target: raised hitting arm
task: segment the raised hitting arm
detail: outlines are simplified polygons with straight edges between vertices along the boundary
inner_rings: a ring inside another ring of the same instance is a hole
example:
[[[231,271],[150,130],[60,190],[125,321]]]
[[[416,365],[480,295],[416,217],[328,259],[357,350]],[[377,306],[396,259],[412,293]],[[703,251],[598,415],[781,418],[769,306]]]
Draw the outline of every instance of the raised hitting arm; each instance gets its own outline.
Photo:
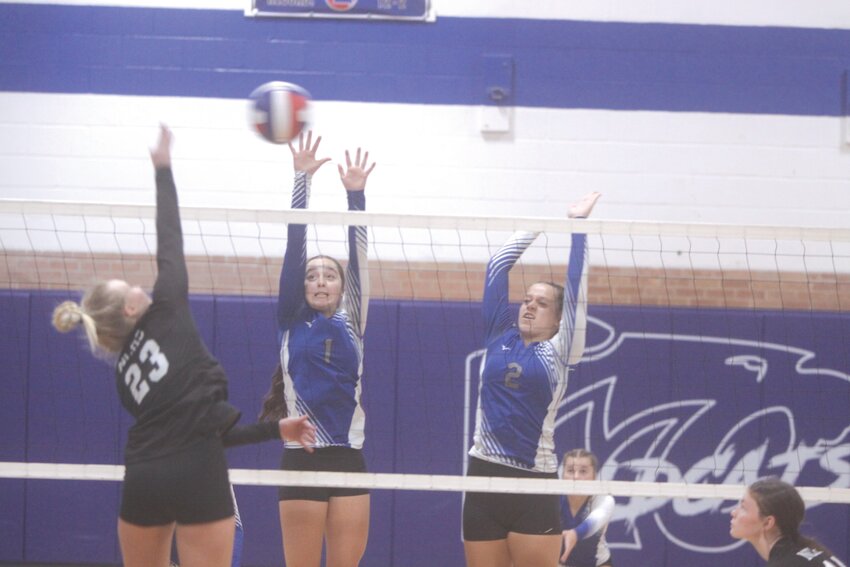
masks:
[[[162,124],[156,146],[150,150],[151,161],[155,168],[156,182],[156,192],[157,264],[158,272],[153,294],[156,299],[172,301],[188,300],[188,274],[184,256],[182,230],[175,182],[171,168],[171,150],[173,135],[167,126]]]

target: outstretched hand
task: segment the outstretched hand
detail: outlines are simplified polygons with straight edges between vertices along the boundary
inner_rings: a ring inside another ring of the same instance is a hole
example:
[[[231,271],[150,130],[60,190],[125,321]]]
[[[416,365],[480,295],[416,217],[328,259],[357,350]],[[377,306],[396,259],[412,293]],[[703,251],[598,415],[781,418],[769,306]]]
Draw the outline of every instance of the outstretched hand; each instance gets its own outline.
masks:
[[[155,168],[166,168],[171,166],[171,160],[170,151],[173,139],[173,134],[166,125],[161,123],[159,136],[156,147],[150,149],[150,154],[152,162]]]
[[[288,145],[293,157],[294,170],[298,172],[304,172],[312,176],[322,165],[332,158],[316,158],[316,154],[322,139],[320,135],[316,139],[315,144],[312,143],[312,130],[307,132],[306,143],[303,132],[299,135],[297,151],[291,142]]]
[[[346,165],[346,169],[343,169],[342,165],[337,165],[342,183],[347,191],[364,191],[368,177],[377,163],[373,162],[367,169],[368,156],[369,156],[368,150],[364,153],[361,161],[361,148],[357,148],[354,164],[352,162],[348,150],[345,151]]]
[[[577,202],[570,205],[568,209],[568,218],[585,218],[589,216],[597,201],[601,195],[599,192],[593,192],[585,195]]]
[[[295,441],[302,445],[307,452],[313,452],[313,447],[316,441],[316,428],[308,419],[307,414],[299,417],[287,418],[279,420],[279,427],[281,438],[286,441]]]

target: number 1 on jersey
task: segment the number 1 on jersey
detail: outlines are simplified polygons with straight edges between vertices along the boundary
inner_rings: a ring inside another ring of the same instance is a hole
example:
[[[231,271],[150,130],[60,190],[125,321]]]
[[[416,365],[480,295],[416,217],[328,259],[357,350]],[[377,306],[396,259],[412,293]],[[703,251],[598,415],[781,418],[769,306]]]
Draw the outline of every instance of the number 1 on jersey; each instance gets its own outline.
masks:
[[[331,363],[331,357],[333,338],[329,338],[324,340],[324,344],[325,348],[324,353],[324,359],[326,363]]]

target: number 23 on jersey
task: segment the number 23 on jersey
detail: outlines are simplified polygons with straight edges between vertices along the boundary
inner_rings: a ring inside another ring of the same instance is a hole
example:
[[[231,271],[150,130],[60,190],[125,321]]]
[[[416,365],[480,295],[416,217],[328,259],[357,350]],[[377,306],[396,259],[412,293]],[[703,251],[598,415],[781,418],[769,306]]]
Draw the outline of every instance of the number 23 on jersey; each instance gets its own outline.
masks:
[[[165,354],[161,352],[159,345],[154,339],[149,339],[143,343],[139,355],[139,363],[132,363],[124,373],[124,381],[137,404],[141,404],[150,390],[151,384],[159,382],[166,374],[169,368],[169,363]]]

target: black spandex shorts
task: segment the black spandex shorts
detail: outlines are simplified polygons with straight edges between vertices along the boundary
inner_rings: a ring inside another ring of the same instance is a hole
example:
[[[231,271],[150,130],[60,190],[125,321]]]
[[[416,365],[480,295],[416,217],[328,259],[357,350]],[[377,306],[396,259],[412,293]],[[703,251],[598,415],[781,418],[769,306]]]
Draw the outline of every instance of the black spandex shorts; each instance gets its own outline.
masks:
[[[312,454],[302,449],[285,449],[281,459],[281,470],[302,471],[361,472],[366,472],[365,462],[361,450],[344,447],[326,447],[316,449]],[[284,487],[278,488],[279,501],[290,500],[303,500],[327,502],[331,497],[364,495],[369,493],[368,489],[356,488],[312,487]]]
[[[180,524],[198,524],[224,519],[234,514],[234,510],[225,455],[219,438],[210,438],[177,453],[159,458],[132,464],[126,466],[122,494],[120,518],[130,523],[142,526],[156,526],[176,522]]]
[[[506,539],[509,532],[536,535],[561,535],[560,514],[560,497],[555,495],[491,493],[480,493],[470,492],[465,494],[463,510],[463,540],[468,541],[488,541]],[[471,457],[469,464],[467,476],[482,476],[524,478],[557,478],[557,472],[549,473],[540,473],[513,468]]]

